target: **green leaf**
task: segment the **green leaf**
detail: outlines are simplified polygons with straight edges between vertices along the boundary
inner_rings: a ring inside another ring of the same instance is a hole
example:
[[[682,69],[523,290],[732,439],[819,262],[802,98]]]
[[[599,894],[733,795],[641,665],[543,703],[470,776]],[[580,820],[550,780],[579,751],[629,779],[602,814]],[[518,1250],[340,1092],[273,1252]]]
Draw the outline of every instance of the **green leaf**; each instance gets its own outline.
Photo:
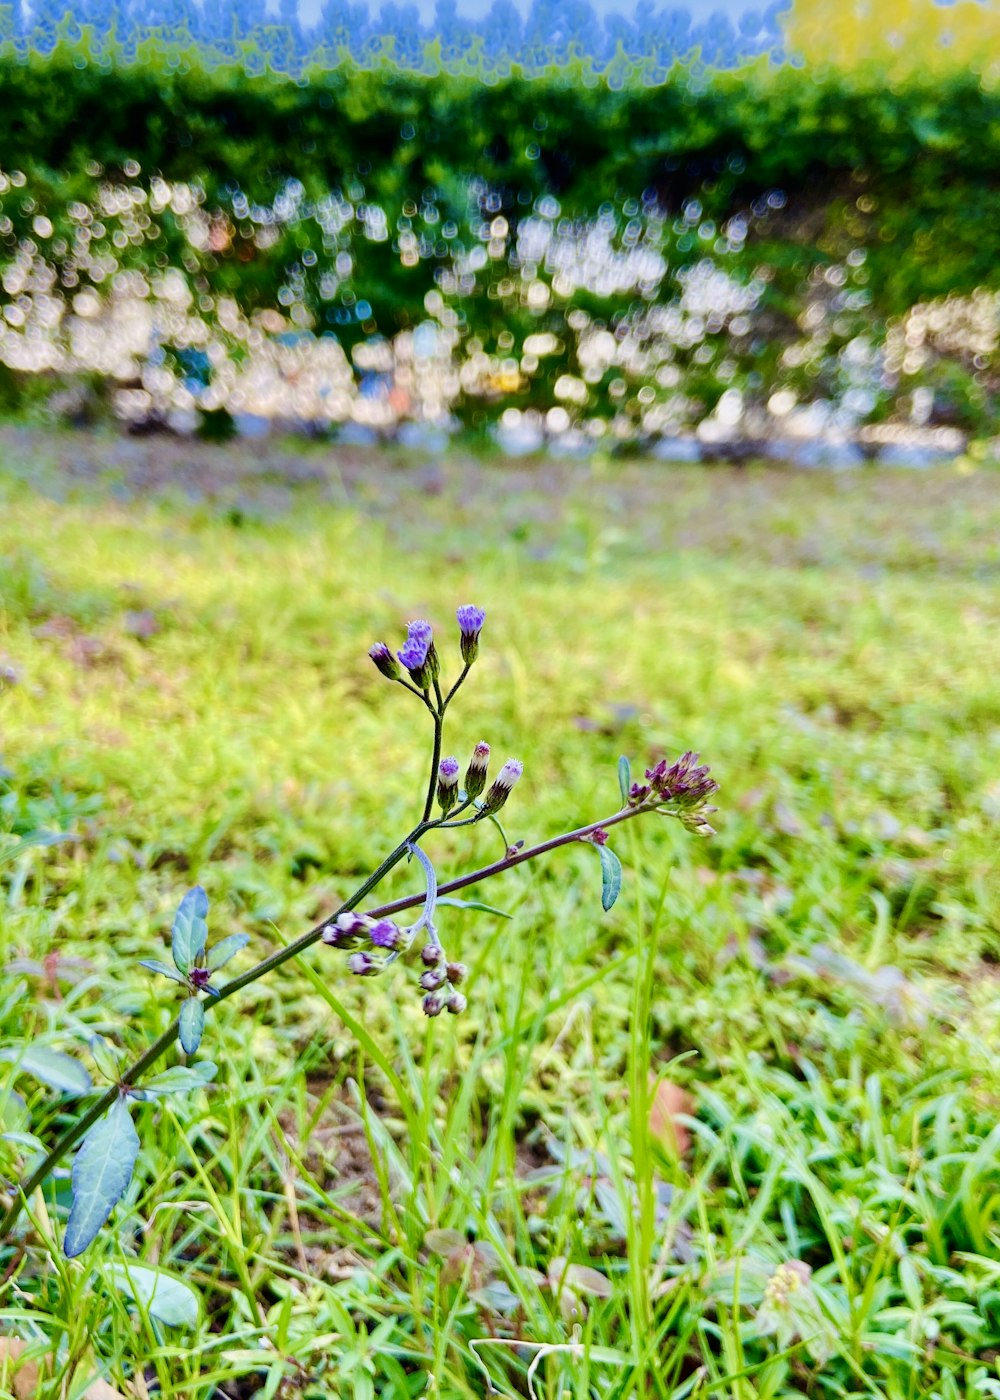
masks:
[[[204,1026],[204,1006],[198,997],[190,997],[182,1003],[179,1018],[179,1035],[181,1044],[185,1052],[189,1055],[195,1054],[201,1042]]]
[[[78,1256],[93,1240],[128,1187],[139,1150],[140,1143],[125,1100],[119,1096],[105,1116],[86,1134],[74,1160],[72,1171],[73,1202],[64,1239],[64,1252],[69,1259]]]
[[[437,900],[437,906],[445,905],[492,914],[505,919],[513,919],[512,915],[480,901],[469,901],[451,897],[442,897]]]
[[[93,1087],[92,1080],[86,1068],[68,1055],[42,1046],[30,1046],[24,1049],[6,1049],[0,1052],[0,1059],[15,1063],[19,1069],[52,1088],[71,1096],[79,1096],[89,1093]]]
[[[203,888],[197,885],[185,895],[176,913],[172,928],[172,956],[177,969],[186,975],[195,964],[197,959],[204,951],[207,938],[206,916],[208,911],[208,898]]]
[[[120,1077],[121,1057],[117,1048],[110,1042],[99,1036],[94,1036],[90,1042],[90,1050],[99,1071],[110,1081],[117,1082]]]
[[[156,959],[142,959],[139,965],[151,971],[169,978],[182,984],[186,984],[187,980],[185,975],[161,961]]]
[[[631,784],[631,776],[630,763],[627,756],[621,755],[618,761],[618,779],[623,803],[627,805]]]
[[[622,866],[620,861],[613,851],[607,846],[598,846],[602,870],[602,906],[605,911],[610,910],[618,897],[622,882]]]
[[[142,1095],[149,1098],[153,1098],[170,1094],[188,1092],[204,1087],[214,1079],[217,1072],[216,1064],[206,1060],[192,1066],[175,1066],[155,1076],[144,1084],[141,1089],[136,1091],[134,1096]]]
[[[249,944],[250,940],[249,935],[242,933],[236,933],[225,938],[208,951],[207,968],[213,971],[223,966],[236,954]]]
[[[114,1263],[108,1266],[108,1276],[118,1289],[141,1305],[153,1317],[165,1325],[192,1328],[198,1325],[200,1310],[199,1296],[188,1284],[176,1276],[157,1269],[131,1264]]]

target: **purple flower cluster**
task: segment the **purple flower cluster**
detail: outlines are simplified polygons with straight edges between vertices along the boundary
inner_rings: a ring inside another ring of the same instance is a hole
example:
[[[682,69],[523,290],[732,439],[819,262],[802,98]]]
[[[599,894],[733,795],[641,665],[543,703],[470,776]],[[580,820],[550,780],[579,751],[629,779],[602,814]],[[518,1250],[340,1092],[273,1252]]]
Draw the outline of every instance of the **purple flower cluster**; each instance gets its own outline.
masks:
[[[345,912],[323,930],[322,939],[325,944],[343,950],[357,949],[367,944],[380,951],[393,951],[405,942],[404,932],[390,919],[376,920],[367,915]],[[351,971],[359,970],[352,965]],[[381,970],[377,965],[372,970]],[[362,956],[370,957],[367,952]]]
[[[433,630],[430,624],[422,619],[408,623],[407,632],[407,640],[398,652],[398,658],[416,684],[423,689],[428,688],[438,673],[438,664],[433,639]]]
[[[421,951],[421,958],[426,968],[420,979],[420,985],[425,994],[422,1000],[422,1008],[427,1016],[438,1016],[444,1009],[453,1014],[458,1014],[465,1010],[467,1003],[465,996],[455,989],[465,978],[467,970],[464,964],[447,961],[445,951],[436,940],[427,943]]]
[[[397,654],[398,662],[385,642],[375,643],[369,650],[369,656],[376,667],[386,678],[396,681],[403,680],[400,664],[420,689],[428,691],[440,673],[440,666],[435,646],[432,625],[425,620],[419,619],[407,624],[407,638]],[[485,610],[474,604],[464,604],[457,609],[456,616],[459,625],[461,654],[467,670],[478,656],[480,634],[485,621]]]
[[[632,784],[627,804],[633,808],[649,802],[657,806],[667,804],[686,812],[705,812],[707,799],[718,790],[718,783],[711,777],[708,765],[699,765],[699,754],[688,751],[670,765],[662,758],[653,768],[645,770],[646,784]]]

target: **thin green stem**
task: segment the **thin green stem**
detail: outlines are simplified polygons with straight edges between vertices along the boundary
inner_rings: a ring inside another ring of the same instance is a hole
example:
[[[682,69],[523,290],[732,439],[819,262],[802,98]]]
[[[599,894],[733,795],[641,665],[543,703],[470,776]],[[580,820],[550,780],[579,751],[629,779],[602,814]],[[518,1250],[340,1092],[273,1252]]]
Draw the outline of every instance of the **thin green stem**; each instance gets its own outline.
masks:
[[[461,673],[442,702],[442,713],[448,706],[468,675],[471,668],[471,663],[466,663]]]
[[[81,1118],[67,1129],[39,1165],[15,1191],[12,1202],[0,1222],[0,1239],[7,1239],[26,1201],[82,1136],[101,1116],[125,1088],[135,1087],[143,1075],[155,1064],[177,1039],[180,1025],[176,1019],[124,1073],[121,1084],[110,1087]],[[410,844],[443,823],[426,819],[420,822],[353,894],[327,919],[223,986],[213,1000],[221,1001],[256,981],[319,941],[332,920],[356,907],[406,853]],[[625,808],[607,817],[514,853],[439,887],[438,896],[446,896],[493,877],[548,852],[587,838],[598,829],[606,829],[641,814],[646,808]],[[373,918],[389,917],[421,904],[427,897],[423,893],[404,896],[368,912]]]
[[[434,735],[432,756],[429,779],[423,814],[422,823],[426,823],[430,821],[435,796],[441,752],[443,729],[443,714],[441,710],[436,711],[432,710],[434,721]]]

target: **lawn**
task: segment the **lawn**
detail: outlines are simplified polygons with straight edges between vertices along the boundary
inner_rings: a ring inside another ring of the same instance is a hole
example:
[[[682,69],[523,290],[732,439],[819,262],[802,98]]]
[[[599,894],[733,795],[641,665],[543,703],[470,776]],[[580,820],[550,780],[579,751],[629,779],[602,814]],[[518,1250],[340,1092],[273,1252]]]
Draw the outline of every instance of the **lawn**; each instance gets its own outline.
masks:
[[[132,1186],[91,1249],[71,1262],[59,1250],[70,1186],[65,1164],[0,1251],[0,1395],[25,1395],[25,1358],[41,1367],[38,1396],[220,1397],[586,1397],[959,1397],[1000,1395],[1000,868],[999,479],[987,471],[796,473],[610,461],[521,463],[280,443],[219,447],[4,431],[0,436],[0,855],[0,1032],[3,1171],[8,1184],[80,1109],[16,1064],[26,1035],[95,1069],[88,1042],[101,1034],[136,1055],[177,1014],[176,988],[138,965],[164,955],[175,905],[196,882],[209,892],[211,935],[250,934],[236,973],[325,918],[419,818],[431,750],[428,717],[417,700],[381,678],[365,654],[374,640],[400,645],[409,618],[433,620],[446,677],[459,669],[455,605],[473,600],[487,608],[481,655],[450,713],[444,751],[465,759],[480,738],[525,764],[503,816],[509,838],[532,843],[617,811],[619,754],[638,771],[662,755],[698,749],[721,785],[713,838],[644,815],[611,834],[626,871],[620,900],[604,914],[597,852],[573,845],[503,874],[473,893],[511,917],[455,907],[439,911],[442,939],[469,968],[464,1014],[424,1017],[415,956],[370,979],[351,976],[344,953],[320,946],[210,1012],[202,1053],[220,1066],[209,1089],[137,1107],[142,1149]],[[486,824],[425,838],[442,881],[502,855],[500,835]],[[404,862],[386,880],[384,898],[420,890],[420,871]],[[133,1265],[161,1271],[151,1308],[144,1292]],[[14,847],[31,832],[63,833],[60,843]],[[9,1338],[27,1342],[15,1374]]]

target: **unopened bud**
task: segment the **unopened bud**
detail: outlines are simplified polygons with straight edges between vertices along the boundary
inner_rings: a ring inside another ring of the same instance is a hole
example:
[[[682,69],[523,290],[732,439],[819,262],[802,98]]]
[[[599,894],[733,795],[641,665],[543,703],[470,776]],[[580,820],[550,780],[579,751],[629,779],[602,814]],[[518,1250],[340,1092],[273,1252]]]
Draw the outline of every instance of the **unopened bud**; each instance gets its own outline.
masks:
[[[467,1001],[464,995],[454,991],[447,1000],[447,1009],[450,1014],[460,1014],[467,1008]]]
[[[421,959],[427,965],[432,966],[441,961],[444,956],[443,948],[438,944],[429,942],[421,950]]]
[[[460,765],[456,757],[447,757],[440,762],[438,770],[437,795],[437,801],[443,813],[447,814],[456,802],[458,793],[458,777]]]
[[[347,912],[340,915],[335,922],[327,925],[324,929],[322,937],[324,943],[340,949],[348,949],[358,947],[368,936],[372,921],[365,916]]]
[[[465,789],[467,796],[471,799],[478,797],[485,787],[491,750],[488,743],[481,741],[476,746],[465,775]]]
[[[429,992],[424,997],[422,1001],[422,1008],[425,1014],[430,1017],[435,1017],[439,1015],[444,1008],[444,1003],[442,998],[436,992]]]
[[[447,979],[451,984],[456,985],[460,984],[465,978],[467,974],[467,968],[463,963],[449,962],[446,966],[446,973]]]
[[[354,952],[348,960],[348,968],[354,974],[360,976],[371,976],[377,974],[380,969],[374,958],[366,952]]]
[[[426,991],[435,991],[445,982],[445,974],[436,968],[429,969],[420,976],[420,986]]]
[[[368,654],[378,670],[387,678],[391,680],[398,680],[401,675],[400,669],[387,644],[383,642],[375,643],[370,649]]]
[[[519,760],[509,759],[504,765],[483,801],[481,810],[485,814],[495,813],[503,807],[513,787],[521,777],[523,770],[523,765]]]
[[[485,620],[485,611],[472,603],[458,607],[456,615],[460,630],[460,644],[462,659],[467,666],[472,664],[477,658],[479,649],[479,636]]]

